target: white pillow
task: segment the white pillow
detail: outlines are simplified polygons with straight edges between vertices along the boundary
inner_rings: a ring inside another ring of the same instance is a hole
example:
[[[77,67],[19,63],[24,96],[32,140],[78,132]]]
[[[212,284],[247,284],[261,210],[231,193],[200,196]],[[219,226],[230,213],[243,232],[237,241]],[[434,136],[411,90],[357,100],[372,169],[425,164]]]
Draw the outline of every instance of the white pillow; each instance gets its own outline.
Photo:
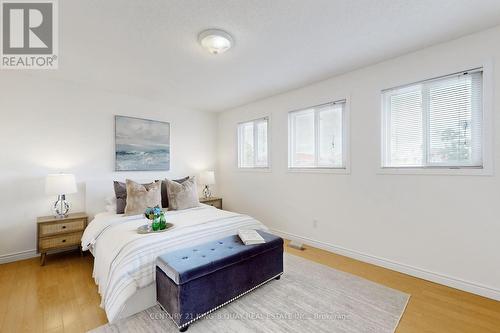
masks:
[[[110,197],[106,198],[106,203],[105,208],[106,212],[109,212],[116,213],[116,197],[114,196],[108,196]]]

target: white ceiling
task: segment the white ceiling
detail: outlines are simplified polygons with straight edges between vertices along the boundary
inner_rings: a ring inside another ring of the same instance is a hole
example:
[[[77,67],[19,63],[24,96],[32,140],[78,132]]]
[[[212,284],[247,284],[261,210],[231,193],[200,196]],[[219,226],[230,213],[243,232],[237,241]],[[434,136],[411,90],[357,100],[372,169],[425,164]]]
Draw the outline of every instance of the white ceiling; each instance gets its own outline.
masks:
[[[60,16],[60,62],[58,71],[42,71],[30,74],[53,77],[92,85],[102,89],[165,101],[177,107],[214,111],[219,111],[292,89],[417,49],[500,24],[500,0],[147,0],[59,0]],[[231,33],[237,45],[225,54],[214,56],[202,49],[197,42],[197,34],[207,28],[221,28]]]

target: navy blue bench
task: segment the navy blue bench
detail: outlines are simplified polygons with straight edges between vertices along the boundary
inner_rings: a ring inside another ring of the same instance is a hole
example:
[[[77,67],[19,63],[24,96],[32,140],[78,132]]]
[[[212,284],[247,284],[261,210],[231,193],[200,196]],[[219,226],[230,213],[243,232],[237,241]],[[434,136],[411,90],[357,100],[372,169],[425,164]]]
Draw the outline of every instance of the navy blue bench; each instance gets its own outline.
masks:
[[[237,235],[168,253],[158,257],[156,271],[157,301],[170,316],[181,332],[185,331],[191,323],[273,279],[279,279],[283,271],[283,241],[280,237],[258,230],[259,234],[267,241],[263,244],[244,245]]]

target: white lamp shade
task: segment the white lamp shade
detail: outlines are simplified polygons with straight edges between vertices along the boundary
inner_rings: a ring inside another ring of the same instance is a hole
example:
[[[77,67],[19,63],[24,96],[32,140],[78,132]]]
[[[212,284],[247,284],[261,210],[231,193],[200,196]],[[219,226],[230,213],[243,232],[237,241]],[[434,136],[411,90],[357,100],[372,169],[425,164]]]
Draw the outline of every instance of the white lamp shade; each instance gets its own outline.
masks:
[[[205,171],[200,174],[200,183],[204,185],[210,185],[215,184],[215,175],[214,171]]]
[[[51,174],[46,177],[45,190],[47,195],[59,195],[75,193],[77,192],[75,177],[73,174]]]

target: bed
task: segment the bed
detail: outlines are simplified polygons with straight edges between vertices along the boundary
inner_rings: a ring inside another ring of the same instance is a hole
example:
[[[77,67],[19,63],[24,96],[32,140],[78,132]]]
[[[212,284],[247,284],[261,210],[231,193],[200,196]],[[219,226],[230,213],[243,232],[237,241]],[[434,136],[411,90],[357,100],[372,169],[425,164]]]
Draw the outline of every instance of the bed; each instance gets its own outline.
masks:
[[[184,210],[167,212],[167,221],[174,224],[173,228],[163,233],[147,234],[137,234],[136,229],[149,221],[142,215],[126,216],[109,212],[99,213],[87,227],[82,237],[82,248],[91,252],[94,256],[94,265],[93,276],[101,296],[101,306],[105,311],[110,322],[124,318],[148,308],[156,304],[155,265],[156,259],[159,255],[191,245],[199,244],[236,234],[239,229],[246,228],[267,230],[263,224],[251,217],[236,213],[217,209],[207,205],[202,204],[198,207]]]

